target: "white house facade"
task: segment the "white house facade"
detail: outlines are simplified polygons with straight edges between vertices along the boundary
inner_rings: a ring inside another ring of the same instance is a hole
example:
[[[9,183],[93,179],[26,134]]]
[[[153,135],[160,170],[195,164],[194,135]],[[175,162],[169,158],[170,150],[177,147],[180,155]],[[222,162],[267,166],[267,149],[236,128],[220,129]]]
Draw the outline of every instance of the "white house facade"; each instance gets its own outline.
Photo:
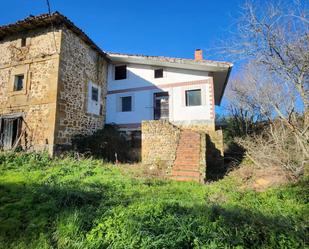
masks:
[[[215,104],[219,105],[232,67],[232,63],[203,60],[201,50],[196,50],[194,60],[188,59],[176,59],[174,58],[108,53],[111,62],[108,69],[108,86],[106,108],[106,123],[117,124],[121,129],[128,130],[139,130],[142,120],[148,120],[165,119],[176,125],[184,125],[205,124],[211,129],[215,129]]]

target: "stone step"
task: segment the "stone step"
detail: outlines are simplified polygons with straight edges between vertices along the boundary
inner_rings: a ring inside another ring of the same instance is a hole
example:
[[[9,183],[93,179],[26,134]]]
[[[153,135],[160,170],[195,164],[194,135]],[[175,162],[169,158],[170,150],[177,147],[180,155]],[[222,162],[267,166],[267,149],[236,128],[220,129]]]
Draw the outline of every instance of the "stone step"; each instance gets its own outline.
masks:
[[[199,159],[195,157],[185,156],[181,156],[183,157],[179,157],[175,162],[175,163],[179,162],[188,163],[198,163],[199,161]]]
[[[194,167],[178,167],[176,165],[174,169],[173,167],[173,170],[178,171],[193,171],[197,172],[199,169],[200,168]]]
[[[195,139],[193,138],[198,139],[200,136],[200,134],[195,132],[182,132],[181,134],[181,138],[184,138]]]
[[[191,150],[185,149],[187,150],[181,150],[177,151],[176,155],[177,154],[178,155],[187,154],[192,155],[199,156],[200,154],[199,148],[194,148],[196,149],[189,149]]]
[[[199,148],[187,149],[187,147],[184,151],[184,149],[179,149],[177,152],[177,154],[181,155],[182,154],[192,154],[198,156],[199,156],[200,152],[199,154]]]
[[[175,159],[171,174],[171,179],[182,181],[194,181],[199,182],[200,178],[200,174],[199,170],[200,164],[200,134],[196,132],[188,130],[185,130],[181,132],[176,154],[176,159]]]
[[[184,158],[193,159],[198,159],[201,157],[199,155],[195,155],[185,154],[176,154],[176,159],[179,159],[177,158],[182,159],[186,159]]]
[[[178,153],[175,155],[180,157],[184,156],[188,156],[198,158],[200,157],[200,155],[196,153]]]
[[[181,165],[179,166],[183,165],[185,166],[187,165],[198,166],[199,164],[199,160],[197,159],[194,160],[190,159],[182,158],[184,159],[177,159],[174,163],[174,165]]]
[[[173,169],[172,172],[172,176],[177,176],[192,177],[198,177],[198,178],[200,177],[200,173],[199,171],[187,170],[179,170]]]
[[[176,166],[179,167],[192,167],[197,168],[199,167],[199,163],[197,162],[190,162],[178,161],[180,162],[175,162],[174,164],[175,168]]]
[[[196,182],[200,182],[198,177],[189,177],[177,176],[174,176],[170,177],[170,179],[178,181],[189,181],[187,182],[191,181]]]

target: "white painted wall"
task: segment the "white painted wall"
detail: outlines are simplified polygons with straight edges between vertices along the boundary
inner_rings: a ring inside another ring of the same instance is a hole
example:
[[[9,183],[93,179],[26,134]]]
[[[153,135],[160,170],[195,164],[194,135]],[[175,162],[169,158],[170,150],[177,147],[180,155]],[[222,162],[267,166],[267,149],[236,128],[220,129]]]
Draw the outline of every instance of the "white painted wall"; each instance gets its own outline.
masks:
[[[140,123],[143,120],[153,120],[153,94],[156,92],[165,91],[169,91],[169,104],[170,122],[177,122],[186,123],[197,122],[213,122],[210,112],[212,101],[209,96],[211,95],[211,89],[209,84],[205,84],[190,86],[163,87],[163,85],[175,83],[186,82],[209,79],[208,73],[207,72],[170,68],[164,68],[163,78],[154,79],[154,69],[159,67],[154,67],[147,65],[131,64],[127,64],[127,79],[121,80],[114,80],[114,65],[110,65],[108,71],[108,91],[145,87],[157,86],[159,89],[155,89],[122,93],[110,94],[107,95],[107,123],[126,124]],[[185,91],[192,89],[202,89],[202,106],[185,106]],[[117,106],[119,106],[119,98],[124,96],[132,96],[133,108],[132,112],[121,112]]]

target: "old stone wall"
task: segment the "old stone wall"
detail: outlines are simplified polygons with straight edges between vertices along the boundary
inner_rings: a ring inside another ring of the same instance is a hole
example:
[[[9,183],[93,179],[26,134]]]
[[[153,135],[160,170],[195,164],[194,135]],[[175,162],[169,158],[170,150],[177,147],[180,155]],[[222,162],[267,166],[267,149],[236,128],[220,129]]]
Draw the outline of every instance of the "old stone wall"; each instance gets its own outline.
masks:
[[[57,100],[57,110],[55,138],[55,144],[59,147],[71,144],[71,137],[78,134],[91,134],[96,130],[104,127],[105,119],[105,99],[107,88],[107,61],[70,30],[64,28],[62,32],[62,41],[59,80],[59,86]],[[88,91],[88,85],[90,81],[100,87],[101,91],[100,102],[100,111],[99,115],[88,113],[87,108],[87,104],[89,100]]]
[[[215,132],[215,122],[214,120],[212,121],[207,123],[193,124],[174,124],[177,126],[183,129],[187,129],[195,131],[200,132],[210,133]]]
[[[56,107],[57,86],[58,76],[59,56],[57,51],[60,47],[61,39],[61,30],[55,30],[54,33],[49,29],[37,29],[20,34],[11,36],[6,38],[0,42],[0,116],[19,113],[23,116],[24,121],[22,127],[25,134],[22,141],[22,145],[30,150],[48,150],[52,153],[54,138],[54,130]],[[20,91],[14,91],[14,76],[20,74],[24,74],[24,88]],[[21,47],[21,38],[26,38],[26,45]]]
[[[187,126],[181,128],[173,125],[167,121],[162,121],[155,120],[151,121],[142,121],[142,163],[151,167],[165,167],[168,175],[173,179],[179,180],[204,182],[208,178],[206,176],[208,168],[212,170],[223,166],[223,136],[222,131],[199,129],[195,126],[191,127]]]
[[[206,134],[206,157],[207,171],[206,178],[211,180],[212,179],[217,177],[215,176],[222,174],[223,171],[224,173],[224,149],[223,134],[222,130],[218,130],[216,131],[210,132]]]
[[[176,158],[176,152],[178,144],[180,133],[180,129],[174,126],[167,121],[151,120],[153,121],[142,121],[142,160],[143,164],[152,166],[165,167],[169,172]]]

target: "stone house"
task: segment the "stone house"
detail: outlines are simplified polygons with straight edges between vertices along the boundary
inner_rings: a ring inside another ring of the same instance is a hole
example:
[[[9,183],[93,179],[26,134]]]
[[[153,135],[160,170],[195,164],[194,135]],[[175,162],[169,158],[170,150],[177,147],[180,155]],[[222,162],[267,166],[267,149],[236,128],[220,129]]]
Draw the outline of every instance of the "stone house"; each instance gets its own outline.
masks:
[[[204,181],[206,174],[205,168],[214,162],[222,162],[223,154],[223,139],[222,132],[215,129],[215,106],[220,104],[233,64],[226,62],[204,60],[201,49],[195,50],[194,59],[189,59],[113,53],[105,53],[80,29],[64,16],[57,12],[50,15],[31,16],[21,21],[0,27],[0,150],[8,150],[21,146],[24,150],[48,151],[51,155],[70,146],[72,137],[79,134],[91,134],[95,131],[104,127],[105,123],[116,124],[128,137],[140,139],[142,146],[137,149],[141,152],[143,163],[151,165],[160,164],[164,166],[171,177],[182,180]]]
[[[52,154],[60,148],[69,145],[72,137],[76,134],[89,134],[98,129],[104,127],[105,119],[105,99],[107,88],[107,68],[109,60],[106,55],[87,35],[64,16],[56,12],[51,15],[30,16],[24,20],[8,25],[0,27],[0,149],[11,149],[20,144],[24,149],[40,151],[45,150]]]

